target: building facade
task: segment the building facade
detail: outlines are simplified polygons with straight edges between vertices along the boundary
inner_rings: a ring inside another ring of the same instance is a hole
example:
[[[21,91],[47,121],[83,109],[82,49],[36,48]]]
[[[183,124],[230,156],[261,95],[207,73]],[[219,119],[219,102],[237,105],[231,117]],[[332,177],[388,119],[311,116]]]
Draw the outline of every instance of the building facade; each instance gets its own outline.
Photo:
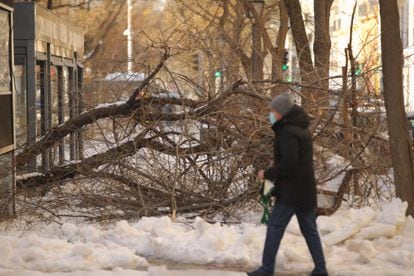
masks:
[[[357,71],[363,75],[357,83],[357,88],[362,89],[367,92],[379,94],[382,90],[381,47],[381,39],[379,5],[378,0],[358,0],[356,8],[353,26],[352,45],[353,54],[357,62],[356,67]],[[342,87],[342,80],[340,76],[346,60],[345,48],[347,48],[350,38],[351,19],[355,1],[343,0],[334,0],[331,11],[330,26],[331,44],[331,57],[330,76],[334,77],[330,80],[330,89],[339,91]],[[414,0],[398,0],[400,12],[400,27],[404,58],[404,66],[403,70],[404,80],[404,93],[405,107],[407,112],[414,112]],[[287,73],[289,80],[300,81],[298,62],[295,46],[291,33],[289,33],[288,39],[286,47],[289,51],[289,70]],[[313,2],[301,0],[303,15],[312,53],[314,21],[312,17],[313,13]]]
[[[382,93],[381,44],[381,38],[379,6],[378,0],[363,0],[357,2],[354,25],[353,26],[353,41],[352,45],[354,54],[358,62],[357,69],[364,74],[363,87],[364,91],[378,93]],[[406,112],[414,112],[414,0],[398,0],[400,19],[400,28],[404,59],[403,77],[404,93],[404,101]],[[349,5],[349,1],[343,0],[336,0],[332,9],[331,26],[331,38],[332,42],[331,61],[331,75],[340,74],[341,67],[345,62],[345,57],[344,50],[348,45],[353,5]]]
[[[380,22],[378,0],[366,0],[358,1],[355,11],[354,20],[352,24],[352,15],[354,6],[354,2],[350,5],[349,1],[343,0],[336,0],[333,5],[331,15],[331,29],[330,27],[332,45],[331,52],[331,75],[336,76],[342,75],[342,68],[346,62],[346,55],[345,51],[350,41],[350,33],[352,25],[352,53],[355,59],[356,74],[362,76],[357,78],[357,89],[363,91],[368,94],[373,94],[377,95],[382,91],[381,76]],[[342,78],[331,80],[331,89],[341,89],[342,85]],[[348,61],[348,71],[350,68],[350,61]]]
[[[402,42],[403,46],[404,64],[403,72],[404,78],[404,96],[406,111],[410,112],[414,112],[414,0],[399,0],[398,2],[400,10],[400,26]]]
[[[32,144],[49,130],[61,124],[80,113],[82,109],[81,89],[83,80],[83,68],[82,61],[84,53],[84,44],[83,31],[71,23],[47,10],[38,6],[33,2],[20,2],[15,4],[14,28],[15,32],[14,41],[16,104],[16,143],[18,148]],[[60,165],[72,160],[82,159],[82,132],[78,131],[63,139],[55,146],[43,153],[41,157],[31,160],[26,168],[22,169],[21,173],[47,169],[53,166]]]

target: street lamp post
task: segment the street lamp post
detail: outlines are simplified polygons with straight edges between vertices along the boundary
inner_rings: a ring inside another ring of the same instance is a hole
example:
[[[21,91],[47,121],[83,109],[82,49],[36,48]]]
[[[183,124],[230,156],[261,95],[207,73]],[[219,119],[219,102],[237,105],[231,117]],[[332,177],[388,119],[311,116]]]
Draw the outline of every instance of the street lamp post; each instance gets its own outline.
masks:
[[[131,13],[132,9],[132,0],[128,0],[127,3],[127,30],[126,28],[123,34],[128,37],[127,38],[127,70],[129,75],[132,71],[133,67],[133,47],[132,34],[133,36],[132,27],[132,17]]]
[[[259,32],[260,32],[258,25],[254,17],[254,14],[247,8],[247,17],[252,20],[252,46],[251,69],[251,80],[258,80],[262,78],[261,70],[263,70],[262,65],[259,49],[261,49],[261,44]],[[255,10],[260,17],[264,11],[265,0],[249,0]]]

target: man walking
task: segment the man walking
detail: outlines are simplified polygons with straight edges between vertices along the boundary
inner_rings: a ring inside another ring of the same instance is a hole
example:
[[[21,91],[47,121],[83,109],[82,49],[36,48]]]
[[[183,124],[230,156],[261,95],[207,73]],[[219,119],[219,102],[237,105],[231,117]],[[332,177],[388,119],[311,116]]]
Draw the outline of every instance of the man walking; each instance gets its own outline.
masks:
[[[274,98],[270,105],[269,120],[275,135],[273,146],[274,163],[269,169],[259,171],[258,176],[260,180],[268,179],[274,183],[274,193],[276,200],[268,225],[261,267],[247,275],[251,276],[272,276],[275,269],[275,260],[283,234],[291,218],[295,214],[298,220],[301,232],[305,239],[315,265],[311,275],[327,275],[326,265],[321,242],[317,228],[315,210],[317,206],[316,193],[316,184],[313,163],[312,137],[308,128],[310,119],[303,108],[294,104],[286,92]]]

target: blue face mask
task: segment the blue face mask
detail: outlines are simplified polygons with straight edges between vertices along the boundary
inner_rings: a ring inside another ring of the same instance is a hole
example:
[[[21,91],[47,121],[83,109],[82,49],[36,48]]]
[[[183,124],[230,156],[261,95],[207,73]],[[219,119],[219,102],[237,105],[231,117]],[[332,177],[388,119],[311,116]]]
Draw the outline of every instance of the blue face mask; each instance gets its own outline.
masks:
[[[269,120],[272,125],[277,122],[277,118],[275,116],[273,112],[269,112]]]

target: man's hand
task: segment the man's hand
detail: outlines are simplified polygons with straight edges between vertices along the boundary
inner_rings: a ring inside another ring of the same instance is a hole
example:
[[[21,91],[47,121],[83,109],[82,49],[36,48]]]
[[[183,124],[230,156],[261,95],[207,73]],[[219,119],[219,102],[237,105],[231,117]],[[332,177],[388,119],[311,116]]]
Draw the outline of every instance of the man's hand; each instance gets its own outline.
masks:
[[[258,179],[262,181],[265,179],[264,174],[265,171],[263,170],[259,170],[258,174],[257,175]]]

